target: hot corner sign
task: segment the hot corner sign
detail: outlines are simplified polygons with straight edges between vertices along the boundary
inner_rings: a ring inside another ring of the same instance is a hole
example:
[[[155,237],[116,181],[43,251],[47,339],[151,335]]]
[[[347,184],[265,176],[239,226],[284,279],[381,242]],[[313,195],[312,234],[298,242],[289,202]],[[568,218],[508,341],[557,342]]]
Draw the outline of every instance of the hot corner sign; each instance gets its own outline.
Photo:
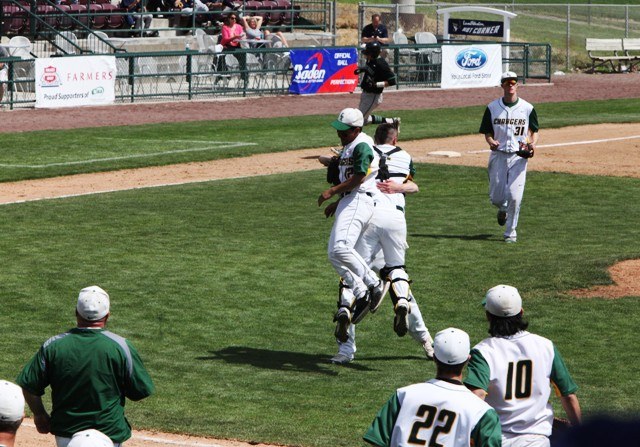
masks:
[[[504,37],[504,26],[503,22],[497,21],[472,20],[456,19],[449,19],[448,24],[448,30],[449,34],[458,35],[490,36],[495,37]]]

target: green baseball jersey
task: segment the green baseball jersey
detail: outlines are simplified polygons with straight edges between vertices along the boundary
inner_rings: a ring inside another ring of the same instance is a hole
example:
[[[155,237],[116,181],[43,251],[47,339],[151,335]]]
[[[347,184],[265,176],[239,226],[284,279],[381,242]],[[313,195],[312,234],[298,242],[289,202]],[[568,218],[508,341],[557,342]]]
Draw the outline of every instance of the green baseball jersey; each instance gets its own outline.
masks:
[[[154,385],[137,352],[126,339],[103,329],[76,328],[47,340],[19,374],[16,383],[32,394],[42,396],[47,386],[51,386],[51,431],[55,436],[70,437],[76,432],[91,428],[99,430],[118,444],[131,437],[131,428],[124,415],[125,397],[136,401],[151,395],[154,390]]]
[[[340,177],[340,181],[344,182],[355,174],[360,174],[365,176],[365,180],[360,185],[356,191],[363,192],[378,193],[375,178],[379,168],[379,156],[373,151],[373,140],[369,136],[362,132],[350,143],[344,146],[339,161]]]
[[[557,392],[564,396],[575,393],[578,388],[572,379],[560,354],[550,340],[526,331],[522,331],[510,337],[490,337],[477,344],[472,350],[465,384],[475,388],[483,389],[488,393],[486,400],[499,414],[503,432],[507,435],[536,434],[547,436],[551,434],[553,411],[549,400],[552,385],[556,388]]]
[[[380,410],[363,438],[368,443],[382,447],[396,447],[414,445],[424,445],[448,447],[467,447],[471,445],[478,447],[501,447],[501,433],[498,415],[492,408],[461,384],[437,379],[432,379],[426,382],[412,385],[397,390]]]

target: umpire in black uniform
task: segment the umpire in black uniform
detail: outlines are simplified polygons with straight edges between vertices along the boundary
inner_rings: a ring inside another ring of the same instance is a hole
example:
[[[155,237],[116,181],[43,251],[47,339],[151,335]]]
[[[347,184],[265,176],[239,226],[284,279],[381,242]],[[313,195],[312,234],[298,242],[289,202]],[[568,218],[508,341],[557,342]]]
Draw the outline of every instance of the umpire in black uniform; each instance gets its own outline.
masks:
[[[396,85],[396,77],[386,61],[380,56],[381,46],[379,42],[370,42],[365,45],[363,52],[366,58],[366,63],[364,67],[359,67],[354,73],[363,75],[360,84],[362,91],[360,99],[359,109],[362,113],[364,117],[364,124],[380,124],[387,123],[392,124],[399,129],[400,121],[400,117],[388,118],[371,114],[374,109],[383,101],[383,91],[385,87]]]

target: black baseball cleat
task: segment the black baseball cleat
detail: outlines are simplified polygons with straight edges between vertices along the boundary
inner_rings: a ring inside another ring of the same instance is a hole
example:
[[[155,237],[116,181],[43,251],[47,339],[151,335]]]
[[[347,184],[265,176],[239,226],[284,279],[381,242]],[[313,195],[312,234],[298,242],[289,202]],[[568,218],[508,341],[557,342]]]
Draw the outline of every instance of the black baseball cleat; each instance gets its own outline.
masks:
[[[497,221],[500,226],[504,226],[506,222],[507,218],[507,212],[505,211],[499,210],[497,214]]]
[[[351,322],[351,316],[349,311],[346,307],[341,307],[336,313],[333,321],[336,322],[336,327],[334,335],[342,344],[348,341],[348,334],[349,326]]]
[[[366,315],[370,309],[370,295],[368,291],[364,296],[356,300],[355,304],[353,307],[353,315],[351,320],[353,324],[358,324]]]
[[[408,301],[404,299],[399,299],[396,305],[395,304],[394,330],[399,337],[403,337],[407,333],[408,329],[408,321],[407,316],[410,310]]]

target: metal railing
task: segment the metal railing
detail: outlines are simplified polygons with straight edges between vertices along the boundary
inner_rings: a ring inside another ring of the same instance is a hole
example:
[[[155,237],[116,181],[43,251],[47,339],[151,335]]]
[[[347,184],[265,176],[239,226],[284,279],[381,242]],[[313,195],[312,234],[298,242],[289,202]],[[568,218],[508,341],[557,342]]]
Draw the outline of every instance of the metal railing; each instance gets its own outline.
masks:
[[[123,52],[115,53],[117,70],[115,89],[117,103],[206,99],[229,97],[262,96],[288,94],[293,72],[290,57],[290,48],[256,48],[219,53],[187,51],[132,53]],[[411,45],[391,45],[386,48],[386,57],[397,78],[396,89],[417,88],[439,88],[442,64],[441,44]],[[549,81],[551,76],[551,48],[548,44],[526,43],[503,44],[507,57],[503,61],[527,79],[543,79]],[[8,65],[8,77],[4,101],[10,108],[31,107],[35,104],[35,59],[8,58],[0,60]]]

